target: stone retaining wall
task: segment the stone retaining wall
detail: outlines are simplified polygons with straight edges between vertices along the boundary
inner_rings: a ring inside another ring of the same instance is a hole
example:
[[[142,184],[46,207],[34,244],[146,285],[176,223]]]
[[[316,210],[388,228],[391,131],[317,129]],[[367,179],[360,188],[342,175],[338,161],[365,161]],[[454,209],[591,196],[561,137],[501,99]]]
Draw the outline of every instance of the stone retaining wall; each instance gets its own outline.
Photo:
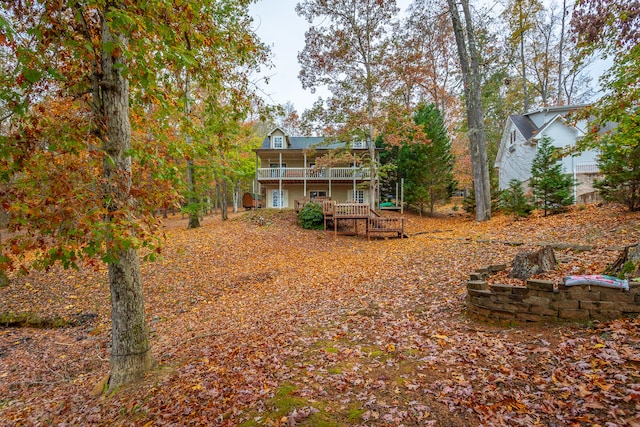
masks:
[[[491,274],[506,269],[505,265],[495,265],[479,269],[472,273],[467,284],[467,312],[473,317],[481,320],[503,322],[527,322],[603,320],[636,315],[640,314],[640,284],[631,282],[629,291],[592,285],[567,286],[544,280],[528,280],[525,286],[516,286],[497,284],[490,285],[485,281]]]

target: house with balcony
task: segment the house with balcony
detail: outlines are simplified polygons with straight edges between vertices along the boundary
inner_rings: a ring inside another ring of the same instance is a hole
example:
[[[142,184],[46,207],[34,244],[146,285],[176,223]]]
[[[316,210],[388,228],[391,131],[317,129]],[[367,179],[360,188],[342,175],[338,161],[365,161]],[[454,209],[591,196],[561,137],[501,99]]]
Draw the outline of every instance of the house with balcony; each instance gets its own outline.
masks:
[[[499,146],[495,164],[500,189],[508,188],[510,180],[517,179],[527,185],[530,178],[533,160],[536,154],[539,141],[545,136],[551,137],[552,145],[558,148],[572,147],[584,136],[587,129],[587,124],[586,120],[573,121],[569,115],[587,105],[572,105],[546,107],[528,113],[511,115],[507,120]],[[574,201],[583,203],[590,202],[597,198],[597,192],[592,185],[599,172],[597,161],[598,152],[594,150],[588,150],[572,155],[566,156],[561,159],[564,172],[572,175],[575,181],[574,190]]]
[[[346,150],[353,154],[352,158],[361,158],[368,155],[368,144],[363,141],[354,141],[348,144],[343,142],[328,142],[322,137],[295,137],[287,135],[282,129],[277,127],[267,134],[260,148],[254,150],[256,154],[256,180],[265,208],[295,208],[296,201],[330,199],[339,202],[353,201],[370,204],[369,197],[370,170],[358,161],[340,162],[327,166],[326,162],[318,161],[333,150]]]

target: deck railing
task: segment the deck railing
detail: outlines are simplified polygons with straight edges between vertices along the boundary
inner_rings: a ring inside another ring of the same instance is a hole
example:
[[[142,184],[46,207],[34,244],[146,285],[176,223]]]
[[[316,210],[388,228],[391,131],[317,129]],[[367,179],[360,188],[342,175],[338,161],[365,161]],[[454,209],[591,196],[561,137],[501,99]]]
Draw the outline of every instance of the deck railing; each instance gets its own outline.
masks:
[[[277,179],[288,180],[298,180],[302,179],[313,180],[346,179],[354,179],[361,180],[370,178],[370,170],[367,168],[354,168],[350,167],[336,168],[300,168],[284,167],[282,168],[259,168],[257,175],[259,180]]]
[[[369,218],[370,207],[368,204],[354,203],[341,203],[335,205],[334,210],[334,218],[348,218],[352,219],[359,218]]]
[[[593,162],[582,162],[575,165],[576,173],[598,173],[599,171],[599,167],[597,163]]]

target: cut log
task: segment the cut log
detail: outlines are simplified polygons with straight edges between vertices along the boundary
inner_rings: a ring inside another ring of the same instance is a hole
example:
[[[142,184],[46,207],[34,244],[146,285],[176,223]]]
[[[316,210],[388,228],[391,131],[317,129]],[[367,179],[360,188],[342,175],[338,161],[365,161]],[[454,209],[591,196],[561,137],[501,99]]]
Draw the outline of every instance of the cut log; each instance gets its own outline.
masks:
[[[513,262],[509,277],[526,280],[533,275],[548,271],[554,270],[556,265],[556,258],[553,250],[550,246],[546,246],[537,251],[531,252],[522,252],[516,255]]]
[[[638,244],[625,247],[622,253],[614,263],[605,270],[604,274],[614,276],[625,279],[640,277],[640,245]]]

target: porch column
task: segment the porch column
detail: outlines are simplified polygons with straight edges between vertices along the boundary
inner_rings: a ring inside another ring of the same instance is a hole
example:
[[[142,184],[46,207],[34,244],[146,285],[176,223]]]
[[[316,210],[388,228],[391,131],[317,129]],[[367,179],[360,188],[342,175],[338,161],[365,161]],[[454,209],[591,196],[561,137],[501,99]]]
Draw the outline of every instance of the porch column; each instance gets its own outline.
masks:
[[[356,165],[355,160],[352,166],[353,185],[353,201],[356,201]]]
[[[304,166],[303,175],[303,198],[306,197],[307,189],[307,157],[306,153],[307,152],[303,153],[304,159],[304,163],[303,168]]]
[[[279,209],[282,209],[283,202],[282,183],[282,176],[283,172],[282,167],[282,154],[280,151],[279,156],[279,194],[278,198],[279,202]]]

